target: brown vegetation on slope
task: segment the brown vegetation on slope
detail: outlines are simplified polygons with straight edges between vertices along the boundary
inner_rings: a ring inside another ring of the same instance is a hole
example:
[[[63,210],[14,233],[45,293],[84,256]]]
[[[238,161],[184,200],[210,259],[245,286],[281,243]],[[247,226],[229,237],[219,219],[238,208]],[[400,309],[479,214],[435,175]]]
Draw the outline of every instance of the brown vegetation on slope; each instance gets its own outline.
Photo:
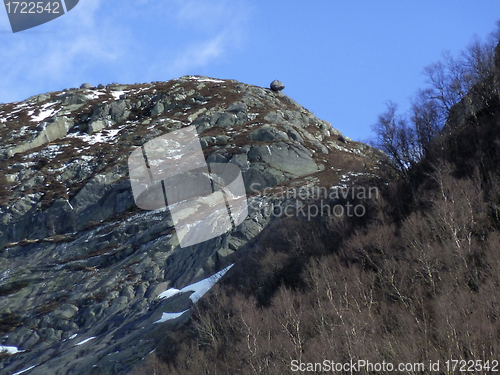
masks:
[[[321,362],[325,359],[342,362],[361,359],[376,363],[425,363],[441,361],[441,371],[452,374],[442,365],[445,360],[490,361],[500,358],[500,232],[500,104],[497,97],[483,110],[459,121],[447,135],[437,140],[424,158],[411,172],[408,180],[381,185],[382,198],[371,202],[366,216],[361,219],[344,217],[304,222],[294,219],[277,221],[263,232],[257,248],[240,261],[199,305],[188,325],[167,334],[163,343],[134,374],[255,374],[290,373],[291,361]]]
[[[496,219],[488,215],[488,208],[478,183],[473,179],[455,179],[441,170],[431,176],[440,188],[428,191],[433,194],[430,209],[412,213],[399,224],[383,213],[388,204],[381,204],[371,224],[346,236],[352,228],[346,220],[322,224],[290,222],[277,225],[263,239],[259,251],[240,263],[238,268],[199,305],[190,326],[168,335],[156,358],[148,360],[168,374],[250,374],[289,373],[291,361],[318,362],[328,359],[340,362],[362,359],[372,362],[424,362],[450,359],[483,360],[498,358],[500,300],[497,292],[500,281],[500,235],[491,229]],[[137,373],[151,373],[148,365]]]

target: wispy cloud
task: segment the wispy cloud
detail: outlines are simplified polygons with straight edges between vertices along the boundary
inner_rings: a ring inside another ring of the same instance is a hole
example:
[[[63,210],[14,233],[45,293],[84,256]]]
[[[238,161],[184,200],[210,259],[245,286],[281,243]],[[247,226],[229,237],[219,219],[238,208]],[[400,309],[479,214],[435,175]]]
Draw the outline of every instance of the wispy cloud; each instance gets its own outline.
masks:
[[[225,41],[224,34],[222,33],[210,39],[199,43],[194,43],[186,47],[173,62],[168,68],[170,75],[174,75],[184,71],[188,71],[200,67],[204,66],[208,63],[220,57],[224,53]]]
[[[60,85],[72,83],[72,77],[78,77],[96,63],[113,63],[118,57],[124,53],[123,44],[117,36],[109,39],[102,38],[101,31],[94,27],[102,0],[86,0],[74,10],[67,15],[40,27],[15,34],[1,34],[1,46],[0,69],[8,74],[0,83],[0,101],[19,100],[27,95],[31,95],[46,87],[50,89],[55,89]],[[104,24],[104,29],[107,33],[112,30],[109,25]],[[76,12],[80,7],[82,12]]]
[[[246,27],[250,14],[250,7],[240,3],[230,3],[226,1],[220,1],[210,4],[206,1],[192,0],[183,2],[175,16],[181,25],[192,27],[196,25],[197,29],[209,30],[197,39],[181,47],[178,53],[165,68],[165,72],[170,75],[177,75],[186,74],[198,68],[204,67],[210,64],[219,64],[225,61],[225,57],[243,47]]]
[[[150,0],[134,0],[119,3],[100,0],[83,0],[67,15],[32,30],[15,34],[7,33],[0,34],[0,69],[4,73],[0,85],[0,101],[17,101],[34,94],[78,85],[83,82],[106,83],[114,80],[126,83],[170,78],[180,75],[193,73],[198,68],[223,61],[224,57],[241,47],[250,9],[245,0],[228,1],[224,0],[176,0],[161,2]],[[0,28],[10,29],[5,17],[0,18]]]

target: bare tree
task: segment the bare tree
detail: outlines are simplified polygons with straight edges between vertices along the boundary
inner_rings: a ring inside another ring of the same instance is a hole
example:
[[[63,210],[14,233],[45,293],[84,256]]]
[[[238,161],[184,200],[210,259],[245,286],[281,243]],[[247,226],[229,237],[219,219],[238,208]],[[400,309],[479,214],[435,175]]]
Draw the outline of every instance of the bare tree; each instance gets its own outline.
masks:
[[[433,101],[439,111],[438,116],[441,127],[445,124],[452,108],[463,99],[475,88],[476,94],[481,100],[485,100],[490,94],[493,87],[491,79],[494,72],[495,47],[498,43],[500,39],[500,20],[497,29],[488,36],[483,43],[479,37],[475,36],[472,41],[460,54],[456,59],[448,51],[443,54],[443,61],[429,65],[424,70],[429,86],[425,91],[419,93],[419,96],[427,99],[427,101]],[[474,107],[473,99],[469,98],[469,106]]]
[[[445,125],[453,109],[455,116],[475,116],[478,111],[490,106],[491,94],[495,87],[494,77],[495,65],[495,50],[500,38],[500,20],[497,29],[483,42],[477,36],[473,40],[459,56],[455,58],[448,52],[443,53],[443,60],[428,66],[423,70],[427,78],[428,87],[418,92],[412,100],[412,105],[408,114],[401,115],[397,113],[397,105],[393,102],[387,103],[387,111],[379,116],[377,123],[372,126],[376,136],[373,145],[383,150],[391,159],[395,168],[402,177],[408,180],[409,176],[409,169],[425,156],[434,139]]]
[[[411,122],[415,125],[416,141],[421,151],[418,156],[421,157],[426,153],[433,140],[437,135],[445,120],[442,113],[439,108],[439,104],[434,100],[428,100],[428,93],[424,91],[420,91],[412,100],[411,115]]]
[[[379,116],[377,123],[372,127],[377,137],[373,144],[385,152],[389,156],[398,172],[403,178],[407,178],[407,173],[410,168],[418,159],[419,150],[416,146],[416,134],[415,129],[408,125],[408,121],[403,117],[397,114],[397,104],[388,101],[386,112]]]

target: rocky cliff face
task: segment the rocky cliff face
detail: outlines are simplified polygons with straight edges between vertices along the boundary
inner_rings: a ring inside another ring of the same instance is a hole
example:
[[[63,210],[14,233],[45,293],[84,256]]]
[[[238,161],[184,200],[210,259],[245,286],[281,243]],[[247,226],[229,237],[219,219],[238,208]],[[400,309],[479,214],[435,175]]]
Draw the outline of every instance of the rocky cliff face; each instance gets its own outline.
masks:
[[[98,86],[37,95],[23,102],[0,105],[0,345],[18,348],[22,352],[0,355],[0,373],[8,374],[30,368],[25,374],[123,374],[154,348],[160,325],[175,325],[175,319],[155,324],[167,312],[176,313],[188,310],[193,302],[189,291],[162,300],[158,295],[171,287],[179,289],[206,278],[234,262],[242,252],[250,251],[258,235],[275,216],[272,212],[294,197],[272,195],[269,187],[307,192],[314,186],[332,187],[360,174],[375,174],[383,155],[366,145],[352,141],[282,93],[234,81],[195,76],[187,76],[172,81],[147,84]],[[232,163],[240,167],[248,196],[249,214],[244,222],[228,233],[196,245],[180,248],[169,210],[144,211],[136,207],[128,177],[127,159],[131,152],[152,139],[189,125],[196,127],[207,162]],[[177,319],[189,319],[188,311]]]

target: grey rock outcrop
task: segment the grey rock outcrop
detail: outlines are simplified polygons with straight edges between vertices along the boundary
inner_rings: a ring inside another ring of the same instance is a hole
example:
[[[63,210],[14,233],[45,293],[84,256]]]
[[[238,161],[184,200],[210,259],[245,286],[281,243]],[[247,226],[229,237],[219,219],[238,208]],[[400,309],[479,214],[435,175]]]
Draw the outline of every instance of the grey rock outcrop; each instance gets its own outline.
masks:
[[[347,172],[374,173],[383,155],[370,147],[357,142],[340,142],[339,132],[288,97],[268,89],[234,81],[187,75],[173,81],[130,85],[115,84],[88,90],[84,88],[43,94],[19,103],[0,104],[0,241],[0,345],[10,345],[26,351],[0,358],[0,373],[13,373],[36,366],[25,374],[125,374],[153,349],[160,336],[157,322],[164,312],[181,312],[193,306],[187,292],[165,300],[157,297],[168,288],[180,289],[205,278],[233,263],[255,245],[256,237],[274,217],[272,208],[284,205],[290,199],[262,193],[265,188],[291,186],[301,189],[324,182],[326,187],[339,182]],[[189,125],[196,127],[207,162],[232,163],[240,168],[248,195],[249,215],[243,222],[231,231],[208,241],[181,249],[169,210],[143,211],[135,206],[128,174],[127,160],[132,151],[154,138]],[[162,324],[169,328],[189,319],[189,312]]]
[[[80,89],[92,89],[93,87],[94,86],[89,83],[83,83],[80,87]]]
[[[285,88],[284,84],[280,81],[278,80],[274,80],[271,84],[270,86],[271,90],[276,91],[281,91]]]

